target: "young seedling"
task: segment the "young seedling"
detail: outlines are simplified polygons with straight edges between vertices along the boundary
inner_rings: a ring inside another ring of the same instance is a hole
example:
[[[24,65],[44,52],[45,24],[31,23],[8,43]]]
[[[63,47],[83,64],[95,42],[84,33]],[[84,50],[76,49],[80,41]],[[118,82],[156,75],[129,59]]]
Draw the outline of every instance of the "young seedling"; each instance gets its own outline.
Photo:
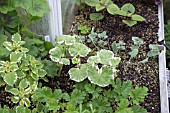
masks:
[[[81,25],[83,24],[78,23],[78,30],[79,30],[81,34],[87,34],[90,30],[91,28],[85,25]]]
[[[133,39],[134,44],[131,48],[131,52],[129,54],[131,57],[132,58],[136,57],[138,53],[139,49],[139,47],[143,44],[143,40],[141,38],[137,37],[132,37],[132,41]]]
[[[92,7],[96,7],[95,8],[97,12],[102,10],[107,9],[108,12],[113,15],[117,14],[117,11],[120,11],[119,7],[110,0],[85,0],[85,3],[88,5]],[[91,14],[90,15],[90,19],[93,20],[100,20],[104,18],[105,17],[101,14],[103,13],[93,13]]]
[[[124,5],[121,7],[121,12],[119,12],[120,14],[129,18],[130,19],[124,20],[121,21],[131,27],[137,24],[138,21],[145,21],[145,18],[137,14],[135,14],[135,8],[132,4],[128,3]]]
[[[114,41],[111,46],[112,47],[112,51],[115,53],[116,53],[120,50],[125,50],[125,47],[126,43],[125,43],[121,41],[120,40],[117,44],[116,41]]]
[[[150,44],[149,46],[150,50],[147,54],[147,56],[144,60],[140,61],[140,63],[144,63],[148,62],[149,58],[152,57],[156,56],[160,54],[160,49],[159,49],[157,44]]]
[[[92,28],[91,34],[88,35],[89,40],[88,38],[87,42],[89,43],[93,43],[94,46],[99,50],[98,46],[102,47],[100,48],[105,48],[105,47],[108,43],[109,42],[105,41],[108,37],[106,34],[106,31],[101,32],[103,33],[98,33],[94,32],[94,28]]]

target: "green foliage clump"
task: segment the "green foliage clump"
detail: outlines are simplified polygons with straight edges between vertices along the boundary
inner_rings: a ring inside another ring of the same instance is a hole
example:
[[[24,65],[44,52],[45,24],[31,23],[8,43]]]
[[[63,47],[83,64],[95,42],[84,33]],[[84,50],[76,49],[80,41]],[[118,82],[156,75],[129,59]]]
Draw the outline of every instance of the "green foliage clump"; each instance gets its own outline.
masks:
[[[120,50],[125,50],[126,48],[125,47],[126,43],[125,43],[121,41],[120,40],[117,44],[115,41],[111,44],[112,50],[115,54]]]
[[[114,113],[112,112],[119,113],[123,113],[129,111],[129,113],[146,113],[146,110],[140,106],[140,102],[144,101],[144,98],[147,94],[148,89],[145,87],[137,87],[133,88],[131,82],[129,81],[121,82],[121,80],[116,78],[116,82],[112,81],[112,88],[111,88],[107,90],[93,84],[90,84],[86,81],[80,82],[75,84],[74,87],[75,89],[70,93],[64,93],[59,89],[55,89],[53,92],[51,89],[47,87],[39,88],[33,96],[33,97],[39,104],[41,103],[45,103],[44,106],[46,106],[48,110],[50,110],[54,112],[61,111],[65,113],[72,113],[70,112],[79,113]],[[111,103],[115,103],[115,109],[112,109]]]
[[[148,61],[150,57],[152,57],[156,56],[160,54],[160,49],[159,49],[157,44],[150,44],[149,46],[150,50],[147,54],[146,58],[140,62],[143,63],[144,63]]]
[[[131,48],[131,52],[128,54],[132,56],[130,57],[133,58],[137,56],[140,46],[143,44],[143,40],[141,38],[137,37],[132,37],[132,41],[133,39],[134,44]]]
[[[80,30],[80,33],[83,34],[87,34],[90,30],[91,28],[85,25],[83,25],[79,23],[78,24],[78,30]]]
[[[109,14],[114,15],[118,15],[127,17],[127,19],[125,20],[123,20],[121,21],[131,27],[137,24],[138,21],[145,21],[145,18],[140,15],[136,14],[135,13],[135,8],[131,3],[127,3],[125,4],[120,8],[114,3],[110,0],[78,0],[75,2],[79,5],[83,3],[87,4],[88,6],[95,7],[96,11],[98,12],[102,10],[106,9]],[[101,13],[91,13],[90,15],[90,19],[95,21],[100,20],[104,18],[104,15]]]
[[[121,21],[126,24],[131,27],[131,26],[135,26],[133,25],[137,24],[138,21],[145,21],[145,18],[137,14],[133,14],[135,13],[135,8],[132,4],[129,3],[125,4],[121,7],[121,13],[120,11],[121,15],[122,15],[127,17],[131,19],[123,20]]]
[[[5,47],[10,53],[10,59],[6,61],[0,61],[0,74],[1,82],[0,80],[1,85],[5,85],[6,87],[5,91],[12,93],[13,95],[12,99],[11,97],[12,102],[17,103],[19,103],[19,105],[26,105],[28,108],[30,105],[30,98],[32,94],[36,91],[38,84],[38,80],[42,78],[47,74],[45,70],[42,69],[43,65],[40,61],[37,60],[32,56],[26,53],[29,51],[27,48],[22,47],[22,45],[26,42],[22,41],[21,42],[21,37],[19,34],[15,34],[13,35],[12,36],[12,44],[11,42],[5,41],[3,44]]]
[[[86,63],[81,62],[81,58],[86,57],[92,49],[89,48],[85,45],[79,40],[77,42],[76,37],[76,36],[63,35],[56,38],[57,43],[55,47],[56,48],[51,49],[49,53],[50,53],[50,57],[53,61],[58,63],[60,65],[60,69],[58,72],[58,76],[59,74],[60,76],[63,65],[69,65],[72,63],[70,62],[71,60],[73,64],[76,64],[77,65],[69,70],[70,79],[76,81],[76,82],[80,82],[87,78],[93,83],[103,87],[104,86],[106,86],[110,84],[110,80],[113,79],[116,74],[117,70],[116,68],[119,63],[120,63],[120,59],[119,57],[115,57],[113,52],[109,50],[102,49],[98,51],[96,55],[91,56],[87,56],[89,57]],[[106,39],[105,33],[101,34],[98,34],[98,37],[105,37]],[[99,63],[101,66],[100,68],[98,65]]]
[[[106,33],[106,31],[104,31],[101,33],[97,33],[94,31],[94,27],[93,27],[90,34],[89,34],[85,36],[79,36],[79,38],[80,38],[82,42],[87,43],[93,44],[95,48],[99,50],[99,48],[107,48],[108,42],[108,40],[107,42],[108,37]]]
[[[11,35],[18,32],[23,33],[23,32],[28,30],[28,25],[29,27],[30,23],[38,19],[44,15],[44,14],[49,12],[49,6],[48,8],[46,0],[2,0],[4,1],[0,0],[3,2],[0,2],[0,22],[0,35],[5,34],[11,34]]]

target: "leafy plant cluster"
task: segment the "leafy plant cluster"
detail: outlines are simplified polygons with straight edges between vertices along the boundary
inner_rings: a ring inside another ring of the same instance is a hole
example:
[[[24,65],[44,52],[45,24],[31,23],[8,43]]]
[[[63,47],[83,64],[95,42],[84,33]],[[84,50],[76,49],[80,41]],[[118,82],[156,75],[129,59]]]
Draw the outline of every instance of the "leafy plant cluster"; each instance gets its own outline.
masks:
[[[131,48],[131,52],[130,50],[129,55],[132,57],[130,58],[135,58],[138,54],[140,47],[143,43],[143,40],[141,38],[137,37],[132,37],[132,40],[134,44],[129,48]],[[150,44],[149,47],[150,50],[147,54],[145,59],[139,62],[141,63],[145,63],[150,59],[148,58],[153,57],[159,55],[160,51],[160,49],[159,49],[157,44]],[[111,46],[112,46],[112,50],[116,55],[117,53],[117,52],[121,50],[125,50],[126,49],[125,46],[127,44],[121,41],[117,42],[119,43],[113,42]]]
[[[76,82],[80,82],[87,78],[91,81],[90,82],[98,85],[103,87],[108,85],[110,84],[110,80],[113,79],[116,74],[117,70],[116,68],[120,61],[120,58],[114,56],[114,53],[109,50],[101,49],[101,50],[97,52],[97,54],[92,56],[88,56],[89,52],[92,50],[89,48],[80,41],[78,37],[76,41],[76,36],[63,35],[56,38],[56,41],[57,43],[55,47],[49,51],[50,55],[50,57],[53,61],[58,63],[60,65],[60,69],[58,74],[60,76],[63,65],[70,65],[71,63],[76,65],[75,67],[70,69],[69,71],[70,79],[76,81]],[[87,57],[88,55],[87,63],[82,62],[80,58]],[[100,63],[100,67],[99,65]]]
[[[85,25],[80,24],[79,22],[78,25],[78,30],[79,30],[81,34],[85,34],[89,33],[89,32],[91,28]]]
[[[82,36],[79,36],[79,38],[80,38],[82,42],[87,43],[85,42],[90,43],[92,43],[95,47],[96,48],[99,50],[99,48],[106,48],[108,44],[108,40],[107,42],[108,37],[106,33],[106,31],[104,31],[101,33],[97,33],[94,31],[94,27],[93,27],[90,34]]]
[[[44,112],[44,108],[46,108],[50,111],[54,112],[73,113],[113,113],[113,111],[116,113],[122,113],[126,112],[131,113],[146,113],[146,111],[144,108],[140,107],[139,103],[142,102],[147,94],[148,89],[145,87],[137,87],[133,88],[131,82],[129,81],[123,82],[122,83],[120,79],[116,79],[116,82],[112,81],[112,88],[111,88],[107,90],[93,84],[89,84],[88,81],[84,81],[76,84],[74,87],[75,89],[70,93],[62,93],[61,89],[56,89],[53,91],[49,88],[47,87],[39,88],[33,96],[34,100],[38,100],[37,105],[39,104],[46,103],[39,110],[39,112]],[[115,110],[113,110],[113,108],[112,104],[114,104]]]
[[[104,18],[104,15],[101,13],[96,13],[105,9],[106,9],[109,14],[114,15],[118,15],[127,17],[127,19],[121,21],[131,27],[137,24],[138,20],[139,22],[141,21],[145,21],[145,18],[140,15],[136,14],[135,13],[135,8],[131,3],[127,3],[125,4],[120,8],[114,3],[110,0],[76,0],[76,3],[79,5],[83,3],[87,4],[88,6],[95,7],[96,12],[95,13],[91,13],[90,15],[90,19],[93,20],[100,20]]]
[[[5,34],[13,34],[17,32],[23,33],[23,32],[28,30],[28,25],[29,27],[30,23],[38,19],[44,15],[45,13],[49,12],[49,7],[47,5],[46,0],[11,0],[1,0],[0,5],[1,6],[0,9],[0,35]]]
[[[22,47],[22,45],[26,42],[22,41],[21,42],[21,37],[19,34],[15,34],[13,35],[12,36],[12,42],[5,41],[3,44],[10,53],[10,57],[9,60],[4,61],[0,61],[0,80],[1,86],[5,86],[5,90],[8,92],[12,93],[13,95],[11,99],[13,103],[17,103],[20,105],[29,107],[30,105],[30,98],[32,94],[34,94],[37,88],[39,79],[43,79],[46,74],[47,74],[45,70],[42,69],[43,65],[40,61],[37,60],[32,56],[26,53],[29,51],[27,48]]]

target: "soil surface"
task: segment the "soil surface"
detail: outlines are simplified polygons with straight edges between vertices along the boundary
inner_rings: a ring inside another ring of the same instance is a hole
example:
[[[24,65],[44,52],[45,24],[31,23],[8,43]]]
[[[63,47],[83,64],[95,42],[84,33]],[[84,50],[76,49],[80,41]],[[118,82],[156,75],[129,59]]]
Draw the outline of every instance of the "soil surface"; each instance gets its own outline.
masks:
[[[145,107],[147,109],[148,113],[160,113],[160,103],[159,82],[158,61],[158,57],[150,58],[148,62],[144,64],[138,63],[147,57],[146,56],[146,55],[149,50],[149,44],[156,44],[158,40],[158,34],[157,36],[158,30],[158,6],[154,4],[154,1],[149,2],[145,1],[141,2],[142,1],[133,0],[136,1],[130,0],[114,0],[114,4],[115,3],[120,7],[124,4],[130,2],[134,5],[136,10],[135,13],[143,16],[146,20],[145,22],[138,22],[137,25],[133,26],[134,27],[129,27],[123,23],[122,24],[122,19],[125,19],[125,17],[119,16],[113,16],[109,14],[105,11],[101,11],[105,16],[103,20],[97,21],[98,22],[91,21],[87,15],[89,15],[89,13],[95,12],[95,8],[86,7],[83,9],[79,10],[76,16],[75,17],[75,21],[73,22],[73,26],[78,22],[84,25],[90,26],[90,27],[94,26],[97,33],[98,32],[106,31],[109,37],[107,41],[109,42],[108,47],[108,49],[112,48],[110,46],[113,41],[117,42],[122,41],[126,43],[126,49],[125,51],[121,51],[116,55],[120,57],[121,57],[121,62],[118,68],[120,71],[117,75],[117,77],[121,78],[123,80],[130,80],[132,81],[134,86],[144,86],[148,87],[149,91],[148,92],[148,96],[144,99],[146,100],[140,104]],[[130,52],[130,47],[133,43],[132,40],[132,36],[136,36],[141,38],[144,40],[144,44],[140,47],[138,56],[136,58],[130,59],[130,55],[128,55],[128,52]],[[71,34],[76,34],[76,27],[72,30]],[[89,46],[91,45],[90,43]]]

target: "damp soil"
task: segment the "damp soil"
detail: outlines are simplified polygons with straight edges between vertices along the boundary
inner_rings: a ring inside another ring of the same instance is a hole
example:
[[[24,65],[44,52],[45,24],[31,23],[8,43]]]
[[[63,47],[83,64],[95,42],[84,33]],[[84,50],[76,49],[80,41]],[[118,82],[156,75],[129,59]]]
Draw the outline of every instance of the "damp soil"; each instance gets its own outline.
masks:
[[[155,2],[151,0],[150,3],[146,1],[140,2],[142,1],[132,0],[117,0],[113,2],[115,3],[120,7],[124,4],[130,2],[134,5],[136,10],[135,13],[143,16],[146,20],[145,22],[138,22],[137,25],[133,26],[134,27],[129,27],[123,23],[122,24],[122,19],[125,19],[125,17],[117,16],[113,16],[109,14],[105,11],[101,12],[105,15],[104,19],[96,22],[90,20],[88,16],[90,13],[95,12],[95,9],[87,6],[85,8],[78,11],[74,21],[73,24],[73,29],[70,34],[77,34],[76,29],[76,23],[80,23],[91,27],[95,27],[96,32],[99,32],[106,31],[109,37],[107,41],[109,43],[107,48],[110,49],[111,47],[110,48],[111,43],[115,41],[117,42],[122,41],[126,43],[126,49],[125,51],[121,51],[116,55],[120,57],[121,57],[121,62],[118,68],[120,70],[118,74],[117,73],[117,77],[122,79],[123,81],[130,80],[132,81],[134,86],[146,86],[149,90],[144,102],[140,104],[147,109],[148,113],[160,113],[160,95],[159,82],[158,61],[158,57],[156,57],[150,58],[148,62],[144,64],[138,63],[147,57],[146,56],[146,55],[149,50],[149,44],[157,44],[158,42],[158,6],[153,3]],[[130,47],[133,43],[132,40],[132,36],[136,36],[141,38],[144,40],[144,44],[140,47],[138,56],[135,58],[131,59],[127,52],[130,52]],[[91,46],[90,42],[88,46]],[[78,31],[79,35],[82,35],[79,33]]]

